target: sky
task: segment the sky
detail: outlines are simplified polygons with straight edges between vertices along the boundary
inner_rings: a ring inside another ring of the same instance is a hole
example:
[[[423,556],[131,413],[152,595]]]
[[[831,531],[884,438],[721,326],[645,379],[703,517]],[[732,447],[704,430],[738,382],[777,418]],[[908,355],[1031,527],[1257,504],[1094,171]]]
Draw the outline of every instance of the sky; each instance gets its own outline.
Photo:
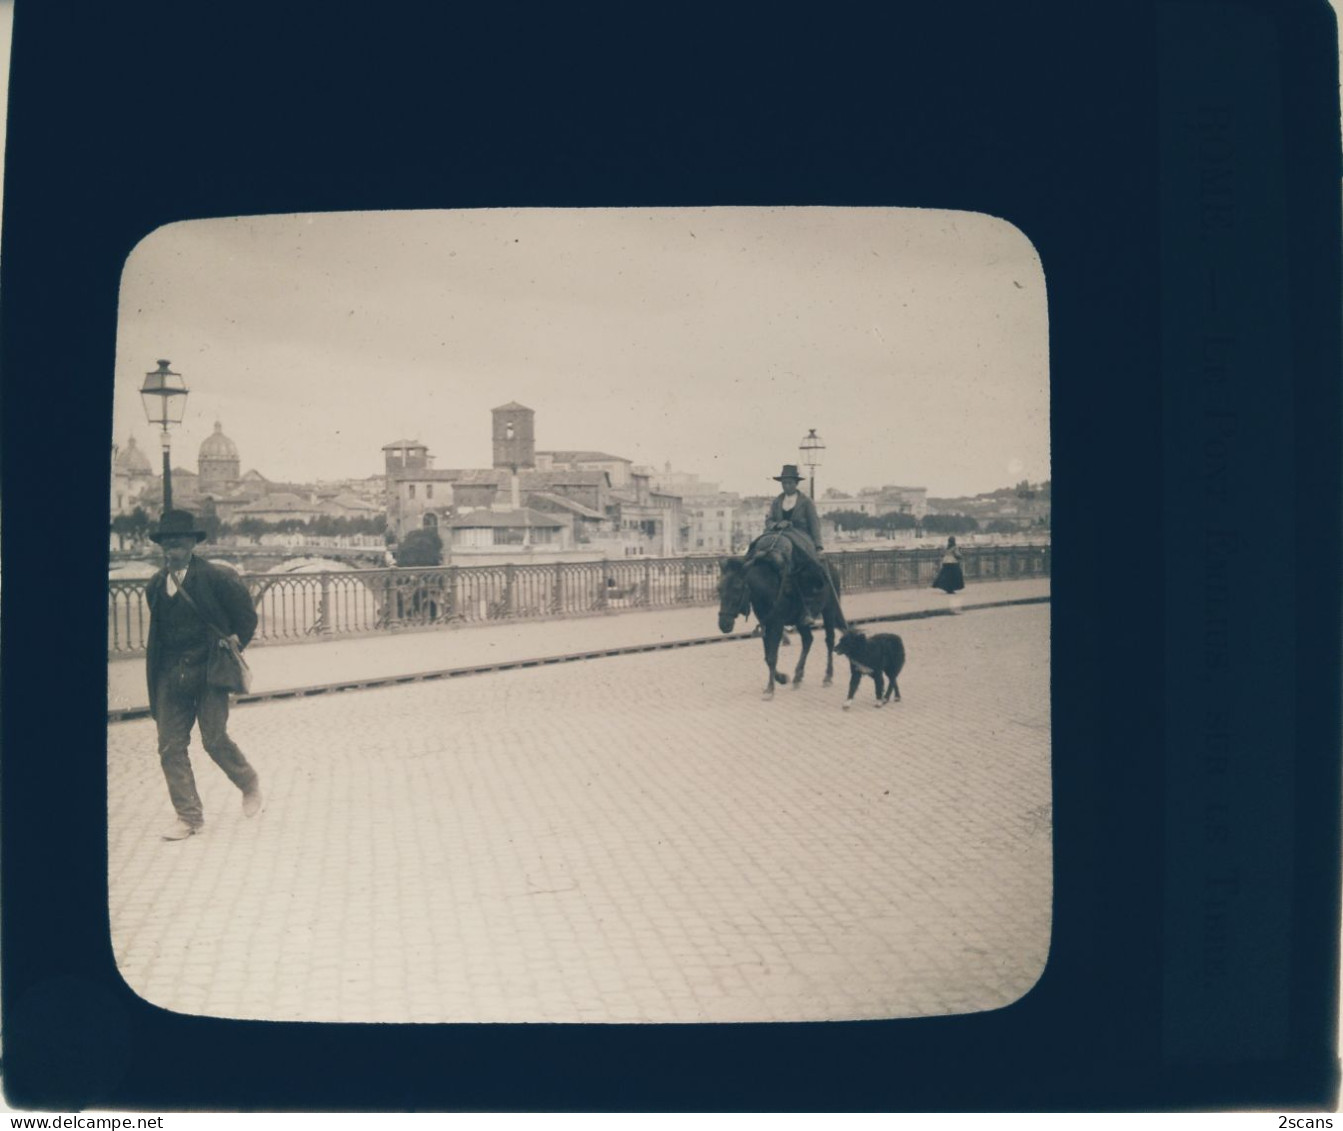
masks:
[[[121,280],[113,439],[123,447],[131,435],[157,465],[160,438],[145,420],[137,389],[159,358],[168,359],[190,388],[185,419],[172,433],[174,466],[195,469],[198,447],[218,423],[239,448],[242,467],[283,482],[362,477],[382,471],[382,446],[398,439],[421,440],[440,468],[490,466],[490,409],[516,400],[534,410],[537,449],[593,449],[661,469],[667,464],[743,494],[765,494],[813,427],[825,445],[816,491],[896,485],[926,487],[933,496],[967,495],[1050,476],[1046,282],[1030,240],[1003,220],[974,213],[903,209],[803,208],[688,208],[332,213],[187,221],[157,229],[130,253]]]

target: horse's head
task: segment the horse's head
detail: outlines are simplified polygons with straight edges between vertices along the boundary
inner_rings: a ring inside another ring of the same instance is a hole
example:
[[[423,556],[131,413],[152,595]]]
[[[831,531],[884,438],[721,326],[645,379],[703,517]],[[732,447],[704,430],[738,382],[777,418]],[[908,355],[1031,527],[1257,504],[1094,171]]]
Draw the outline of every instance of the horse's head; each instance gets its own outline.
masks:
[[[726,558],[721,563],[718,590],[720,601],[718,620],[720,631],[725,634],[732,631],[739,616],[750,614],[750,592],[746,578],[744,558]]]

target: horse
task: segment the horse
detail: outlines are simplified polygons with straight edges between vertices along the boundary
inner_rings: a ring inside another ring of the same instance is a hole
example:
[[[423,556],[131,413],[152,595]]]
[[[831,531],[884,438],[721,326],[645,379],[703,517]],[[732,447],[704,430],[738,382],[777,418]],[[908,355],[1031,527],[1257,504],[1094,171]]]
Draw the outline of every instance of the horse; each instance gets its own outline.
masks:
[[[762,628],[765,659],[769,675],[762,697],[772,699],[775,683],[786,684],[789,678],[777,670],[778,650],[785,626],[796,627],[801,641],[801,650],[793,676],[793,687],[802,684],[806,662],[812,643],[812,628],[801,620],[806,607],[788,570],[788,554],[767,554],[761,556],[724,559],[720,567],[718,624],[722,634],[731,633],[738,617],[754,612]],[[832,684],[836,629],[846,630],[848,626],[839,603],[840,576],[833,563],[826,563],[830,581],[822,610],[827,652],[827,666],[823,686]]]

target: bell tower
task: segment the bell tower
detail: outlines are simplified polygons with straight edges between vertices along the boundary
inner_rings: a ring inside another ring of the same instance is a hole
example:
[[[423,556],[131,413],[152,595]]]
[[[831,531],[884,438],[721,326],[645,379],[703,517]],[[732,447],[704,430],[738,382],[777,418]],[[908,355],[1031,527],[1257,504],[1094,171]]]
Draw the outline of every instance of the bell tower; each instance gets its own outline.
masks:
[[[533,469],[535,465],[534,411],[515,401],[492,409],[493,467],[497,469]]]

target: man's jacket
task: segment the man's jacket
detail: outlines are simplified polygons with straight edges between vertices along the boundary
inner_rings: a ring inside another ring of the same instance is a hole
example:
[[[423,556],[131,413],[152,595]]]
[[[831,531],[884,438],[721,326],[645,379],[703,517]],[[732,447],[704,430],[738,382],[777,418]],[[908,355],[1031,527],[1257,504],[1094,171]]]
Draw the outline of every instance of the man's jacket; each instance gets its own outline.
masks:
[[[202,618],[226,634],[237,635],[241,647],[246,647],[254,635],[258,618],[249,592],[237,574],[226,568],[193,556],[186,573],[183,587],[193,600]],[[152,576],[146,587],[146,598],[150,611],[150,622],[147,645],[146,664],[150,712],[156,717],[156,693],[157,677],[163,658],[158,629],[159,621],[155,614],[160,602],[166,599],[167,567]]]

